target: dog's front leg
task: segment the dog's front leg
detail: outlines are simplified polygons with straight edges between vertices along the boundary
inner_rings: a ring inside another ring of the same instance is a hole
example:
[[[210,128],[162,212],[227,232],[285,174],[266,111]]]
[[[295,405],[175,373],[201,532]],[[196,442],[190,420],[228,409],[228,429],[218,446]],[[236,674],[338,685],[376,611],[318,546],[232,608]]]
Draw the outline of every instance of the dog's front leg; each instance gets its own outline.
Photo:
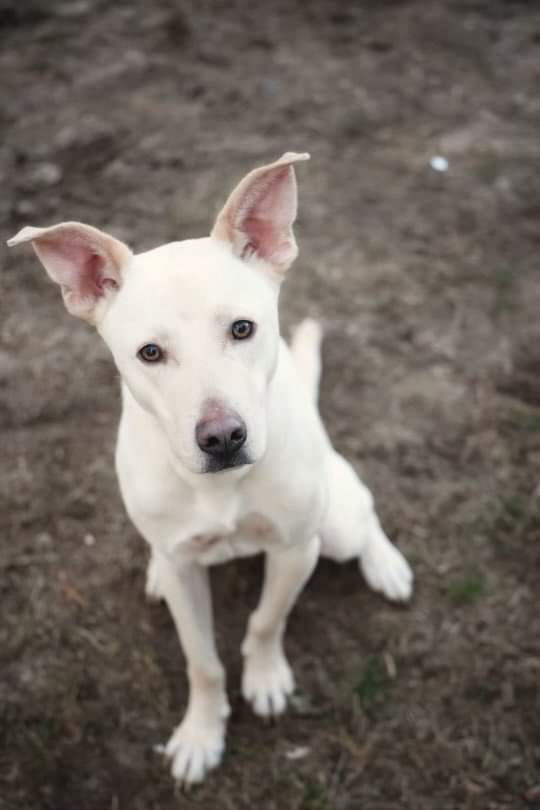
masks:
[[[218,657],[214,641],[210,588],[207,569],[195,563],[191,563],[178,568],[161,555],[154,555],[153,563],[157,568],[160,592],[166,600],[175,623],[186,658],[190,690],[187,710],[183,720],[171,737],[166,747],[166,753],[172,760],[172,774],[178,781],[188,784],[202,781],[207,772],[220,762],[224,748],[225,725],[229,710],[225,689],[224,669]]]
[[[286,549],[267,553],[263,591],[258,606],[249,619],[247,632],[242,648],[244,667],[242,689],[244,698],[251,703],[255,712],[261,716],[278,715],[285,710],[288,695],[294,690],[294,679],[283,650],[283,637],[288,615],[304,585],[314,569],[319,553],[319,538],[315,536],[308,541]]]

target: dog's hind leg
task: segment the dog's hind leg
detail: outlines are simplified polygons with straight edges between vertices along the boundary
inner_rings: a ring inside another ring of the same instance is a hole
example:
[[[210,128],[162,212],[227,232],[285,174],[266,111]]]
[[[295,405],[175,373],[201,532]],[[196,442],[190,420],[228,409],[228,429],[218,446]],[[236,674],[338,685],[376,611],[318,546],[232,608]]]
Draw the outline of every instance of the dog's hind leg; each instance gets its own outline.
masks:
[[[328,503],[321,530],[321,554],[339,562],[358,557],[365,579],[370,586],[392,600],[405,601],[411,597],[413,577],[410,567],[402,554],[389,540],[382,529],[374,508],[372,495],[359,479],[352,466],[340,455],[332,450],[327,461]]]
[[[320,349],[322,338],[322,329],[319,323],[309,318],[301,322],[294,332],[291,343],[291,347],[294,363],[313,400],[317,403],[321,371]]]

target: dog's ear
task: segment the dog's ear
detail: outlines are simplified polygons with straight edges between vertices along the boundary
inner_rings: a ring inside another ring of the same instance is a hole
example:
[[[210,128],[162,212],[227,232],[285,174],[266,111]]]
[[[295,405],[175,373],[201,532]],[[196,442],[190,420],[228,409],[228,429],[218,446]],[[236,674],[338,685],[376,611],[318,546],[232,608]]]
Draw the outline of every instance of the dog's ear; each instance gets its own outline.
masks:
[[[9,247],[30,241],[37,255],[51,278],[60,286],[66,307],[70,313],[89,321],[95,322],[104,302],[109,300],[122,283],[122,274],[132,255],[131,251],[124,243],[93,227],[78,222],[66,222],[46,228],[25,227],[8,242]]]
[[[246,176],[232,192],[216,221],[211,236],[229,242],[237,256],[247,259],[253,256],[263,261],[280,273],[284,273],[296,257],[298,251],[292,228],[297,212],[297,189],[293,163],[309,159],[309,153],[287,153],[274,163],[255,169]]]

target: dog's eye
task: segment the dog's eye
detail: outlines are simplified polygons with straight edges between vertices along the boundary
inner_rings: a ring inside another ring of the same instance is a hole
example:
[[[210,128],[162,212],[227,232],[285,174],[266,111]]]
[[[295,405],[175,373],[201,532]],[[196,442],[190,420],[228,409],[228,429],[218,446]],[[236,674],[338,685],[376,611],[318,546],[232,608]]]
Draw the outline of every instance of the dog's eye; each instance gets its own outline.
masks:
[[[232,337],[236,340],[243,340],[249,338],[254,332],[255,328],[255,324],[251,321],[244,319],[233,322],[231,327],[231,331]]]
[[[138,351],[137,355],[140,359],[146,363],[155,363],[163,360],[164,356],[164,351],[156,344],[150,343],[145,345]]]

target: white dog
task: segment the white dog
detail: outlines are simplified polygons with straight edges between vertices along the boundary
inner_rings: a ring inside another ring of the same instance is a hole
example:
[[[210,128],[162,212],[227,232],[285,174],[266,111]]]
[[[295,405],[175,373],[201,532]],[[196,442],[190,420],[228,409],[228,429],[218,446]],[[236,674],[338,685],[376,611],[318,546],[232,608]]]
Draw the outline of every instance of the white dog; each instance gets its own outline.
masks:
[[[199,782],[222,758],[228,708],[224,671],[215,649],[207,566],[244,555],[266,552],[265,582],[259,605],[250,617],[244,643],[243,694],[260,716],[281,714],[295,683],[282,646],[287,617],[321,554],[339,561],[358,558],[368,584],[392,600],[408,600],[412,589],[412,573],[402,554],[387,539],[374,512],[372,498],[348,462],[332,448],[316,406],[320,367],[320,329],[314,321],[305,321],[297,331],[290,350],[280,337],[278,319],[279,286],[298,252],[292,228],[296,216],[297,196],[293,164],[310,156],[289,152],[276,162],[254,170],[239,183],[220,213],[209,237],[167,244],[136,256],[120,241],[89,226],[71,221],[46,228],[25,227],[8,244],[30,242],[51,278],[60,285],[67,310],[95,325],[112,353],[122,379],[123,406],[116,457],[120,486],[129,516],[153,549],[147,577],[147,594],[167,600],[186,656],[190,690],[186,715],[166,746],[175,779],[185,783]]]

